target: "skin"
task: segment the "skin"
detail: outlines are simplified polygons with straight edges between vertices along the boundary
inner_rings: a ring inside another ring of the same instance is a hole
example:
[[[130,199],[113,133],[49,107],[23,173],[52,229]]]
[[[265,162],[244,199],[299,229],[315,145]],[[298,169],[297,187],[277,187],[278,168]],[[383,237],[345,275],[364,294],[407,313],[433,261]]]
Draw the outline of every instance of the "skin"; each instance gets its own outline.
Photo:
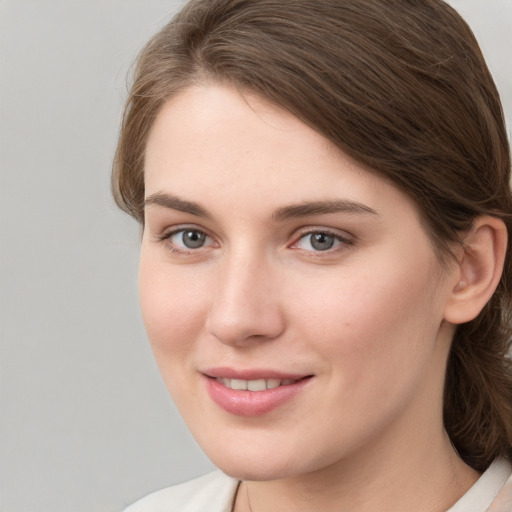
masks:
[[[446,511],[479,477],[459,459],[452,448],[442,425],[442,398],[445,368],[454,327],[446,318],[461,278],[459,264],[440,265],[415,205],[397,188],[339,151],[323,137],[285,111],[261,98],[217,83],[182,90],[166,103],[156,120],[149,138],[145,160],[146,210],[140,262],[140,293],[143,316],[154,354],[168,388],[191,431],[212,461],[228,474],[243,480],[235,508],[236,512],[272,510],[287,511]],[[222,410],[207,394],[203,370],[221,365],[239,369],[263,368],[313,376],[299,394],[278,408],[257,417],[241,417]],[[322,201],[345,201],[340,211],[309,211],[289,206]],[[333,248],[319,251],[312,245],[311,232],[333,235]],[[203,246],[188,249],[182,238],[184,229],[205,234]]]

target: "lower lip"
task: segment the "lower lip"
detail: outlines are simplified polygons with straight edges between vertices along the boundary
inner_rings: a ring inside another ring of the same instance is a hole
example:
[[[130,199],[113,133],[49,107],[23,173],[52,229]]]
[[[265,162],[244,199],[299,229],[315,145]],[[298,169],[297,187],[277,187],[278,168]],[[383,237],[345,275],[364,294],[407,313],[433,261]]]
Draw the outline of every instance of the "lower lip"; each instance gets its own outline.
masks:
[[[261,391],[235,390],[228,388],[213,378],[205,376],[208,393],[214,402],[220,407],[227,412],[234,415],[248,417],[254,417],[263,415],[275,409],[289,401],[295,396],[303,390],[303,389],[312,378],[306,378],[299,380],[292,384],[278,387]]]

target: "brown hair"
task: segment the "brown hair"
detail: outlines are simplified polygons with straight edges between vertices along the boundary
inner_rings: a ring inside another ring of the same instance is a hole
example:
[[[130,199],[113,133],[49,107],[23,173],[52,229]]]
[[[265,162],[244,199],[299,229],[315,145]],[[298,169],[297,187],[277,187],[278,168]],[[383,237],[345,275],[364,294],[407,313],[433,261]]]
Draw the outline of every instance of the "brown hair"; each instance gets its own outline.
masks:
[[[419,207],[441,259],[450,253],[450,245],[469,229],[476,215],[488,214],[502,219],[512,235],[512,205],[509,187],[510,155],[499,96],[472,31],[454,10],[439,0],[193,0],[147,44],[139,57],[124,117],[113,172],[113,190],[117,205],[143,223],[145,145],[154,120],[164,102],[178,90],[206,80],[225,81],[260,94],[283,107],[337,145],[343,151],[390,180],[413,199]],[[444,400],[444,423],[454,445],[465,462],[483,471],[497,455],[512,457],[512,370],[507,354],[510,346],[512,258],[509,245],[503,275],[494,296],[476,319],[457,328],[448,364]]]

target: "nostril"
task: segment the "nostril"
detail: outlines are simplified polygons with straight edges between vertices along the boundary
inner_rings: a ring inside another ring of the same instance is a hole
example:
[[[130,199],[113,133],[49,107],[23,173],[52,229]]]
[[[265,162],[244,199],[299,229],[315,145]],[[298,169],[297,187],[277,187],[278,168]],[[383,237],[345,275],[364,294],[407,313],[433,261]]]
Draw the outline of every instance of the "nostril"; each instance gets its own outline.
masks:
[[[228,306],[218,303],[213,306],[206,323],[206,329],[211,335],[223,343],[230,345],[242,345],[252,342],[265,342],[275,339],[281,335],[285,328],[285,324],[284,319],[278,308],[268,304],[250,305],[246,304],[233,307],[232,305]]]

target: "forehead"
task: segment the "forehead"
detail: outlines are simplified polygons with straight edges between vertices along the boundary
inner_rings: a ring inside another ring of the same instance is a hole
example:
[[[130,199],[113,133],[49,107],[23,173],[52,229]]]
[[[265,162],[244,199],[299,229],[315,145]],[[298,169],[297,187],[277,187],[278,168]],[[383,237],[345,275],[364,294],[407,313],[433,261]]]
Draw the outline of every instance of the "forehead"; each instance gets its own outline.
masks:
[[[163,107],[152,128],[145,153],[145,175],[146,197],[163,191],[212,205],[220,205],[239,210],[256,206],[278,208],[285,203],[295,203],[314,200],[347,199],[365,203],[377,211],[385,201],[392,201],[395,205],[415,209],[407,197],[395,187],[342,152],[324,137],[283,109],[254,94],[241,94],[237,89],[221,85],[192,86],[173,96]],[[260,200],[258,204],[253,204],[255,198]]]
[[[226,172],[230,170],[242,171],[246,167],[260,167],[262,173],[269,165],[277,170],[285,160],[288,167],[303,162],[314,170],[311,159],[334,157],[335,149],[329,141],[283,109],[254,94],[242,94],[235,88],[217,85],[191,87],[183,90],[168,100],[157,117],[151,131],[146,150],[145,170],[150,171],[156,165],[178,163],[180,169],[194,167],[200,164],[208,169],[221,162]]]

